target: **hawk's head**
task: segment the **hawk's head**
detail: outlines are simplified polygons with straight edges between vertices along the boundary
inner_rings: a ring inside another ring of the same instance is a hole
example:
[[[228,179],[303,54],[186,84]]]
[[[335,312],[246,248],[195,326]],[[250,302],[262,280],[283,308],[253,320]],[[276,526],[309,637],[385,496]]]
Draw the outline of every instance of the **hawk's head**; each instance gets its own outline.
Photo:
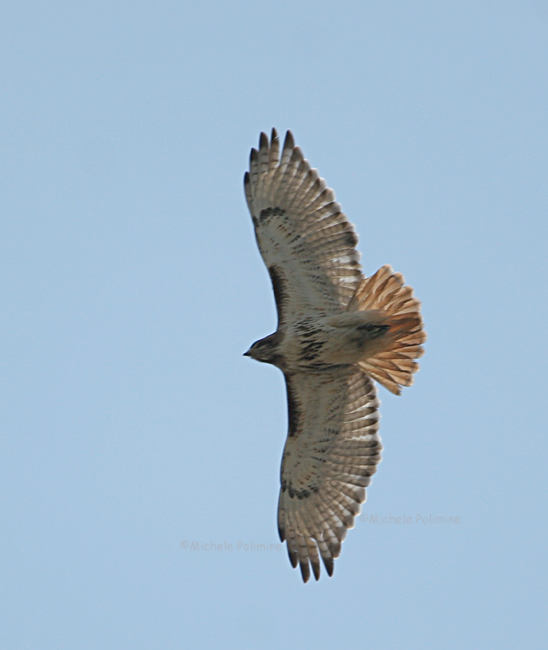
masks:
[[[280,338],[280,334],[277,332],[275,333],[257,341],[256,341],[244,355],[259,361],[275,365],[279,365],[281,361],[281,356],[279,350]]]

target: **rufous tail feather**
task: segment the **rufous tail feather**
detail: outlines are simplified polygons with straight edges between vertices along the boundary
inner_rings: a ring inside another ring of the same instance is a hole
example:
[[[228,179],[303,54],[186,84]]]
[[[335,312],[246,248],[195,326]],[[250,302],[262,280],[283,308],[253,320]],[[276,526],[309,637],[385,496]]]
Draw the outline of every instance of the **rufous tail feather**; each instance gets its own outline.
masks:
[[[347,307],[347,311],[358,311],[377,310],[387,317],[384,322],[390,326],[387,346],[380,352],[362,361],[358,365],[366,373],[396,395],[401,393],[401,387],[410,386],[413,382],[413,374],[420,368],[416,361],[424,352],[421,345],[427,339],[420,313],[420,301],[413,297],[413,289],[409,286],[405,286],[402,274],[394,272],[390,265],[384,265],[373,276],[363,279]]]

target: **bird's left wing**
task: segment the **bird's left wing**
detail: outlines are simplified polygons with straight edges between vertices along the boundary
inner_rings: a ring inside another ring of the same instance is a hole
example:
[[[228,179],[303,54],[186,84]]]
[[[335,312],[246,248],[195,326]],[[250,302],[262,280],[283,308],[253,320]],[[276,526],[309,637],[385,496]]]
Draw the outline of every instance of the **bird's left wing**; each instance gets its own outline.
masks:
[[[315,579],[319,579],[321,554],[327,573],[332,576],[334,558],[338,557],[347,530],[353,527],[354,518],[360,511],[360,504],[365,501],[365,491],[381,459],[382,444],[378,433],[379,403],[373,381],[360,370],[349,366],[340,366],[332,371],[286,374],[289,417],[289,432],[284,451],[281,474],[281,488],[278,513],[278,526],[281,540],[286,542],[291,563],[295,568],[299,563],[305,583],[309,578],[311,564]]]
[[[279,326],[306,316],[337,313],[346,308],[362,278],[357,249],[357,235],[335,199],[334,193],[311,167],[299,148],[295,146],[292,134],[288,130],[281,153],[277,133],[273,128],[270,142],[265,134],[261,132],[259,150],[251,149],[250,171],[245,174],[244,184],[248,206],[252,216],[259,249],[270,274],[277,304]]]

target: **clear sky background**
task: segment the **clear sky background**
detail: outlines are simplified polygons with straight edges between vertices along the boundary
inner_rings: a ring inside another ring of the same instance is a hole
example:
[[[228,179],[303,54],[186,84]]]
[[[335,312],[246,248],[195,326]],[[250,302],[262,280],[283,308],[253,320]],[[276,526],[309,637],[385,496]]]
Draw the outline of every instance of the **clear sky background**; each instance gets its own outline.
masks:
[[[1,648],[34,650],[227,648],[530,649],[546,648],[547,254],[548,214],[548,2],[540,0],[321,1],[69,2],[4,2],[0,24],[1,74],[1,387]],[[384,459],[369,491],[362,517],[346,539],[333,577],[303,585],[284,550],[246,550],[245,544],[277,544],[276,516],[280,459],[286,432],[286,399],[281,372],[241,356],[251,343],[275,329],[275,308],[269,280],[257,250],[241,186],[250,148],[269,128],[292,129],[306,156],[327,180],[359,234],[364,272],[369,275],[386,262],[403,273],[421,300],[429,338],[415,385],[398,398],[381,389]],[[417,522],[417,516],[460,517],[458,525]],[[191,550],[195,544],[233,544],[233,550]],[[389,523],[404,514],[412,523]],[[388,523],[369,523],[374,514]]]

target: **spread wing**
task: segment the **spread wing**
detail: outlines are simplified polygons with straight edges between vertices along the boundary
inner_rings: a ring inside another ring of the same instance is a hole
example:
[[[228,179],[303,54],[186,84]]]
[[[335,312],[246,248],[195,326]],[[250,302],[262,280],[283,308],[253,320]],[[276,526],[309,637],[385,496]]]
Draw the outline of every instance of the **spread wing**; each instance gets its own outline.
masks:
[[[357,235],[338,204],[332,191],[303,157],[299,148],[295,146],[292,134],[288,130],[280,157],[278,136],[273,128],[270,142],[265,134],[261,132],[259,150],[251,149],[250,171],[245,174],[244,182],[247,201],[255,228],[256,237],[261,254],[271,276],[278,312],[278,325],[297,320],[301,317],[339,312],[347,306],[362,278],[359,255],[356,249]]]
[[[366,498],[365,491],[381,459],[382,444],[378,433],[379,403],[373,381],[356,367],[340,366],[332,371],[286,375],[289,415],[289,431],[282,462],[278,523],[280,539],[286,541],[290,560],[293,568],[300,564],[303,580],[308,582],[311,564],[316,581],[320,574],[320,554],[328,574],[332,576],[334,558],[339,556],[341,544]]]

